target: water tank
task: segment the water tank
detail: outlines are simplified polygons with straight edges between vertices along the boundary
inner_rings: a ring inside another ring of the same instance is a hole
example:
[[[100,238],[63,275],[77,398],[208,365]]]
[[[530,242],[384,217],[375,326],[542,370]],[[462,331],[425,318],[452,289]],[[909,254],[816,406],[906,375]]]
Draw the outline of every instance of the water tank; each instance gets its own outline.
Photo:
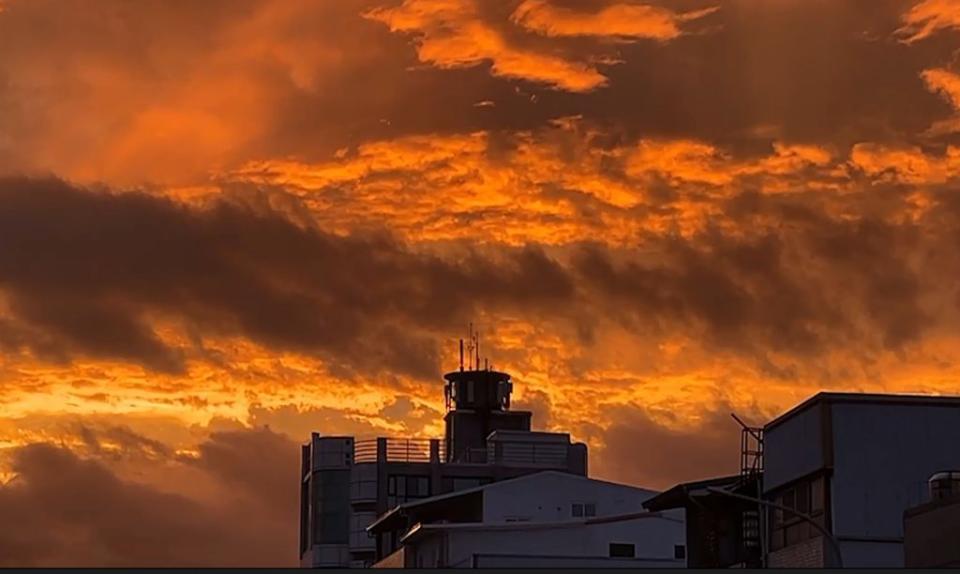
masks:
[[[928,482],[931,500],[935,501],[955,497],[960,497],[960,471],[943,471],[935,474],[930,477]]]

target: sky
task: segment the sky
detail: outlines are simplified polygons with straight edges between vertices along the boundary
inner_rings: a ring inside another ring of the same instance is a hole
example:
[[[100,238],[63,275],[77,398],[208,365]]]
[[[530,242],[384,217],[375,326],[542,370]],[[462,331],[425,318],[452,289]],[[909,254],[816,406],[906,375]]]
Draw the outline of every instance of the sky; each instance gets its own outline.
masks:
[[[311,433],[427,437],[442,434],[442,373],[457,368],[457,341],[475,324],[484,356],[515,379],[515,407],[533,410],[535,428],[567,432],[589,445],[591,475],[654,489],[739,469],[739,428],[729,413],[761,424],[818,391],[960,393],[960,0],[141,0],[0,0],[0,516],[18,528],[0,528],[1,566],[296,566],[299,446]]]

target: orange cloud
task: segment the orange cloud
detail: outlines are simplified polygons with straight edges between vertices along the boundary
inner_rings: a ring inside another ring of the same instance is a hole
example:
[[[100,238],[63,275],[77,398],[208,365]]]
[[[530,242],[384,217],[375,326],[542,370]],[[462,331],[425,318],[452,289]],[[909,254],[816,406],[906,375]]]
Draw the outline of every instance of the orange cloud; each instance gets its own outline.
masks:
[[[960,175],[960,148],[949,145],[943,157],[925,154],[919,147],[891,147],[869,143],[861,143],[854,146],[850,158],[850,164],[868,176],[878,181],[920,185],[933,185],[942,184]]]
[[[496,28],[482,20],[474,0],[406,0],[396,8],[377,8],[366,13],[366,17],[386,24],[391,31],[413,34],[417,37],[417,51],[420,61],[446,69],[470,67],[490,62],[492,75],[526,80],[573,92],[587,92],[607,84],[607,79],[594,66],[548,53],[515,46]]]
[[[774,142],[770,154],[756,158],[738,158],[712,144],[695,140],[644,139],[611,146],[596,145],[611,134],[571,117],[555,121],[549,128],[494,137],[486,132],[456,135],[420,135],[365,143],[318,164],[291,159],[257,161],[219,175],[220,181],[274,186],[298,196],[319,224],[343,232],[369,223],[371,219],[414,241],[464,239],[479,235],[487,240],[520,245],[530,241],[560,245],[602,236],[604,242],[617,245],[633,243],[645,232],[674,228],[687,235],[710,221],[715,205],[686,199],[703,193],[702,186],[711,186],[711,193],[721,198],[737,192],[736,183],[747,177],[761,181],[764,190],[773,193],[818,184],[823,188],[840,185],[832,171],[839,164],[828,151],[817,146]],[[674,202],[666,202],[653,191],[664,182],[676,190]]]
[[[932,135],[940,135],[960,131],[960,76],[947,69],[938,68],[923,71],[921,75],[928,90],[941,95],[954,108],[954,115],[947,119],[937,121],[931,127],[928,133]]]
[[[897,30],[897,35],[903,37],[902,41],[909,44],[929,37],[940,30],[960,28],[960,5],[954,0],[922,0],[916,4],[908,11],[902,15],[903,26]]]
[[[773,154],[756,160],[737,160],[709,143],[689,140],[675,140],[669,141],[643,140],[627,158],[627,173],[637,177],[651,172],[681,183],[699,183],[720,186],[732,184],[737,178],[750,175],[779,176],[795,175],[810,167],[825,167],[832,163],[832,155],[821,147],[801,145],[790,145],[779,142],[773,143]]]
[[[22,123],[7,122],[0,131],[0,152],[9,136],[17,171],[52,172],[87,182],[102,181],[120,185],[161,185],[198,183],[211,171],[249,157],[265,146],[279,112],[293,94],[314,94],[325,88],[331,77],[349,62],[362,62],[377,52],[377,46],[365,45],[346,29],[338,36],[302,25],[306,21],[328,21],[345,9],[330,3],[251,2],[248,10],[222,10],[213,5],[195,15],[181,6],[154,4],[130,11],[124,25],[112,26],[114,5],[108,1],[91,8],[86,3],[65,1],[54,8],[43,2],[16,2],[8,5],[0,31],[0,72],[15,80],[5,87],[18,103]],[[17,31],[40,19],[47,23],[28,36]],[[181,34],[164,34],[163,26],[184,28]],[[35,41],[37,50],[22,47]]]
[[[595,12],[582,12],[556,6],[549,0],[524,0],[512,14],[511,21],[527,29],[542,35],[554,37],[589,36],[654,39],[663,41],[678,38],[682,33],[681,24],[698,19],[717,11],[719,6],[686,13],[678,13],[662,7],[631,3],[617,3],[606,6]]]

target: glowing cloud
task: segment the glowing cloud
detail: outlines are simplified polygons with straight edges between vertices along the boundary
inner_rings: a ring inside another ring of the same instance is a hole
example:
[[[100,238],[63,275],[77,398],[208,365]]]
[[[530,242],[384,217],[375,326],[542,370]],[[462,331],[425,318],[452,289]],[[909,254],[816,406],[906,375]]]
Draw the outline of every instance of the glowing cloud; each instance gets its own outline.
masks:
[[[904,39],[902,41],[909,44],[925,39],[942,30],[960,28],[960,5],[954,0],[922,0],[901,16],[904,24],[896,33]]]
[[[931,127],[928,133],[932,135],[960,132],[960,76],[946,69],[938,68],[924,71],[921,76],[930,91],[941,95],[954,108],[954,115],[949,118],[935,122]]]
[[[387,24],[391,31],[413,34],[417,39],[417,51],[420,61],[446,69],[476,66],[485,63],[491,63],[491,73],[497,76],[526,80],[573,92],[587,92],[607,84],[607,79],[594,66],[548,53],[515,46],[495,27],[481,19],[475,2],[471,0],[405,0],[400,6],[393,8],[377,8],[366,13],[366,17]]]
[[[584,36],[619,37],[627,39],[637,39],[641,38],[665,41],[679,37],[683,33],[680,26],[684,23],[698,19],[717,11],[719,7],[714,7],[686,13],[678,13],[662,7],[631,3],[619,3],[608,5],[595,12],[582,12],[555,6],[548,0],[524,0],[510,17],[513,22],[536,33],[551,37]]]

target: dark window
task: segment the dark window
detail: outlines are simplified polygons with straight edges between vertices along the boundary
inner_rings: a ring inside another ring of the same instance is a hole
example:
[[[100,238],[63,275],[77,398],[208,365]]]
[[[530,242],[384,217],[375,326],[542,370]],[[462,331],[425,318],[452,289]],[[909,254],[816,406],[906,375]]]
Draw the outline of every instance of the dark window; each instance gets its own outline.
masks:
[[[824,508],[823,478],[816,478],[811,484],[811,512],[822,511]]]
[[[808,517],[820,526],[824,526],[826,522],[825,510],[826,504],[825,479],[821,477],[813,477],[801,481],[777,493],[773,498],[773,502],[787,508],[774,510],[770,537],[771,549],[776,550],[806,541],[806,540],[820,536],[820,532],[803,517]]]
[[[685,559],[686,555],[685,554],[685,545],[674,545],[674,555],[675,559]]]
[[[572,506],[572,517],[583,517],[584,513],[584,508],[583,504],[575,503]]]
[[[584,505],[584,515],[587,517],[592,517],[596,516],[596,507],[595,503],[588,503]]]
[[[313,539],[314,544],[345,544],[349,543],[350,515],[349,484],[350,470],[324,470],[314,474],[313,483],[313,522],[314,526]]]
[[[609,557],[628,558],[635,558],[635,544],[619,543],[609,543]]]
[[[423,476],[390,475],[387,481],[387,502],[389,509],[410,500],[428,497],[430,494],[430,481],[429,477]]]

